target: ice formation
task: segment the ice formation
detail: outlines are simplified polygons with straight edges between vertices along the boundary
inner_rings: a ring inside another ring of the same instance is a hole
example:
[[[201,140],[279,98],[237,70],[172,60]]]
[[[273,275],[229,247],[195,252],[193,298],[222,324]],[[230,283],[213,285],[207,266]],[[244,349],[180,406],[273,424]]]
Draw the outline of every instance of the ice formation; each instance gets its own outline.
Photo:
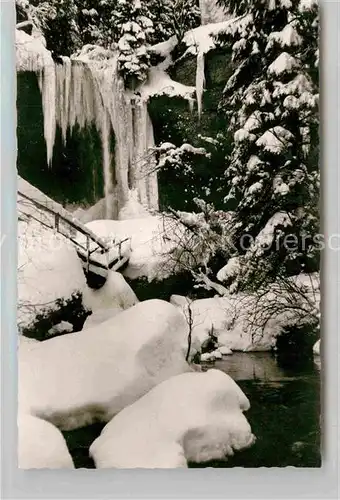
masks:
[[[95,125],[102,138],[104,186],[106,205],[106,219],[114,216],[110,200],[110,194],[115,191],[118,197],[118,211],[129,201],[129,190],[136,189],[141,203],[147,208],[158,209],[158,189],[157,178],[152,151],[154,145],[153,126],[147,110],[147,103],[125,89],[123,81],[118,72],[118,63],[116,54],[93,46],[85,46],[79,54],[71,58],[61,57],[56,63],[41,41],[17,30],[16,46],[17,50],[17,70],[22,71],[33,71],[37,73],[41,92],[44,118],[44,133],[47,151],[47,162],[51,165],[57,125],[61,128],[62,137],[65,143],[68,129],[72,130],[76,124],[81,128],[91,124]],[[113,163],[110,151],[111,129],[115,136],[115,157]]]
[[[248,399],[234,381],[226,374],[217,370],[211,370],[205,373],[187,373],[172,377],[151,390],[149,393],[114,417],[90,447],[90,453],[94,459],[97,468],[134,468],[138,467],[149,468],[168,468],[187,467],[187,462],[203,463],[215,459],[225,459],[236,451],[250,447],[255,441],[251,428],[243,412],[248,410],[250,406]]]

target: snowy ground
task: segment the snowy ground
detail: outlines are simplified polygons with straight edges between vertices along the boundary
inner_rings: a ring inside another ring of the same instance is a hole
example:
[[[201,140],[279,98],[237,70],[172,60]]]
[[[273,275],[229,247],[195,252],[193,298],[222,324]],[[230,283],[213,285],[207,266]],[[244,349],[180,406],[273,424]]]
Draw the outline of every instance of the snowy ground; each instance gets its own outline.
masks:
[[[170,302],[180,308],[186,318],[192,317],[192,336],[194,345],[202,345],[213,335],[218,338],[219,349],[209,357],[205,355],[204,360],[219,359],[221,354],[230,354],[230,351],[269,351],[274,347],[276,337],[282,333],[283,328],[293,325],[303,323],[303,319],[299,314],[299,303],[302,310],[319,311],[320,299],[319,279],[317,275],[300,275],[292,278],[292,282],[304,293],[293,292],[289,295],[284,293],[278,284],[274,283],[260,300],[256,294],[225,294],[225,296],[191,301],[185,297],[176,295],[171,297]],[[271,314],[273,305],[275,313]]]

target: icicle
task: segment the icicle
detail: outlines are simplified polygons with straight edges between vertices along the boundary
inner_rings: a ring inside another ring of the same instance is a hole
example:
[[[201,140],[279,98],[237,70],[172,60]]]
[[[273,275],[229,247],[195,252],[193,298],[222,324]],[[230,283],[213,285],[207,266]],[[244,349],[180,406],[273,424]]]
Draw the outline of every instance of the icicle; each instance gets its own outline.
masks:
[[[67,135],[67,131],[69,124],[69,114],[70,98],[71,74],[71,62],[68,57],[62,56],[62,64],[56,64],[56,117],[57,123],[61,128],[63,143],[65,146]]]
[[[104,190],[105,198],[106,214],[106,218],[108,219],[112,218],[112,209],[110,201],[110,196],[112,184],[111,164],[110,143],[110,123],[108,113],[105,109],[102,118],[101,136],[102,142],[103,169],[104,177]]]
[[[205,66],[204,53],[200,52],[199,52],[197,56],[196,80],[196,92],[198,112],[199,116],[201,116],[202,108],[202,101],[205,82]]]
[[[192,114],[194,110],[194,99],[190,98],[189,97],[188,101],[190,113]]]
[[[50,166],[52,161],[56,129],[56,75],[54,62],[46,65],[39,75],[39,84],[42,97],[42,103],[44,119],[44,135],[46,144],[47,156],[47,162]]]

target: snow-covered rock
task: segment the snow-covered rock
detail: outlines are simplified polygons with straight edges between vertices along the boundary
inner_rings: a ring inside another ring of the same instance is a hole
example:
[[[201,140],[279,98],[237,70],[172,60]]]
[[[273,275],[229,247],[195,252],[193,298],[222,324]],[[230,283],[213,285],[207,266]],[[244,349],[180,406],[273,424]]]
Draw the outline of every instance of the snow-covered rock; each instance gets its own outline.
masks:
[[[189,298],[184,296],[178,295],[172,295],[170,298],[170,303],[178,307],[186,308],[188,305],[192,303],[192,300]]]
[[[57,324],[50,328],[49,332],[48,330],[48,335],[52,336],[57,334],[66,333],[71,333],[73,330],[73,325],[70,323],[66,321],[61,321],[61,322]]]
[[[223,359],[222,358],[222,354],[218,348],[217,350],[216,350],[211,353],[215,358],[217,360]]]
[[[114,317],[119,314],[123,311],[123,309],[119,307],[111,307],[113,308],[109,308],[99,309],[92,313],[86,320],[83,326],[83,330],[89,328],[91,328],[100,324]]]
[[[233,351],[229,348],[225,346],[220,346],[218,350],[219,350],[219,351],[223,356],[228,355],[232,355],[233,353]]]
[[[250,405],[248,399],[234,381],[226,374],[216,369],[203,373],[189,373],[176,376],[160,384],[139,400],[113,418],[90,447],[90,453],[94,460],[97,468],[168,468],[187,467],[187,462],[204,462],[214,459],[223,459],[234,454],[234,452],[251,446],[255,440],[248,422],[242,412],[248,410]]]
[[[215,361],[215,357],[210,353],[206,352],[208,353],[205,353],[201,354],[201,359],[200,357],[201,362],[206,362]]]
[[[221,360],[223,357],[221,350],[220,351],[220,348],[211,352],[202,353],[200,358],[201,362],[212,362],[217,360]]]
[[[218,271],[217,275],[217,279],[222,282],[227,281],[229,277],[230,278],[234,278],[239,273],[240,269],[240,264],[239,257],[233,257],[228,260],[228,261],[226,265]]]
[[[99,325],[82,331],[54,338],[35,344],[33,349],[19,348],[18,354],[19,372],[19,406],[22,412],[38,416],[51,422],[61,429],[72,429],[86,425],[96,421],[108,421],[122,409],[135,401],[156,385],[170,377],[191,370],[185,359],[187,348],[188,327],[184,317],[176,307],[159,299],[142,302]]]
[[[55,426],[48,422],[37,417],[26,414],[19,414],[18,419],[18,467],[22,469],[40,469],[44,468],[51,469],[73,469],[74,465],[65,441],[61,433]]]
[[[132,289],[125,280],[121,273],[110,271],[109,270],[105,284],[99,289],[93,289],[87,286],[83,290],[82,296],[83,298],[83,304],[85,308],[94,312],[105,309],[116,309],[125,310],[139,302],[135,294]]]
[[[320,339],[314,344],[313,349],[313,351],[314,355],[318,355],[318,356],[320,355],[321,345],[321,341]]]

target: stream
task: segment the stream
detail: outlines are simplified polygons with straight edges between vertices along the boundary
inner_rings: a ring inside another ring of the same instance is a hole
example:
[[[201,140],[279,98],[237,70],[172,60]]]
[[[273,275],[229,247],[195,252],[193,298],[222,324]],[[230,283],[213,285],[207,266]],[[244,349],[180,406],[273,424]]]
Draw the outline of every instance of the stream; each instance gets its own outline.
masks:
[[[249,449],[237,453],[227,461],[214,461],[202,464],[189,464],[190,468],[205,467],[218,467],[222,468],[241,467],[321,467],[320,442],[320,359],[315,358],[298,365],[280,365],[272,353],[264,352],[262,353],[235,353],[216,362],[202,365],[203,370],[216,368],[230,375],[238,384],[250,400],[251,408],[246,414],[248,420],[257,439],[255,444]],[[91,426],[63,433],[76,467],[94,468],[94,464],[88,455],[88,448],[100,433],[105,424],[96,424]]]

